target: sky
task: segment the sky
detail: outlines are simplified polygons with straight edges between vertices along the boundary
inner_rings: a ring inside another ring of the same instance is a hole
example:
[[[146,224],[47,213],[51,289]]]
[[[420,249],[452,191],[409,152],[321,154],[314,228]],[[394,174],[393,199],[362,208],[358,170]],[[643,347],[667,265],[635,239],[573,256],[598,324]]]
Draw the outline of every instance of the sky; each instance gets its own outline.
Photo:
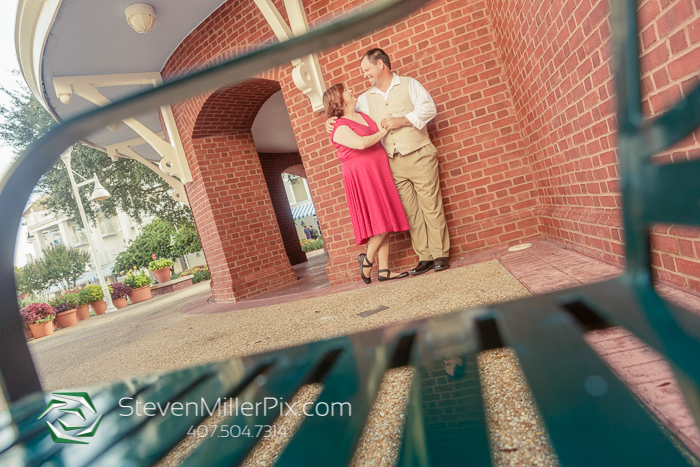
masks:
[[[0,0],[0,85],[10,90],[20,89],[17,81],[22,79],[20,75],[13,74],[13,70],[20,70],[16,57],[14,39],[15,22],[18,0]],[[18,239],[15,249],[15,265],[22,266],[26,263],[26,253],[33,253],[33,249],[26,241],[26,229],[22,227],[18,235]],[[12,149],[0,140],[0,178],[4,176],[9,168],[15,156]],[[6,95],[0,92],[0,104],[6,105],[10,102]]]

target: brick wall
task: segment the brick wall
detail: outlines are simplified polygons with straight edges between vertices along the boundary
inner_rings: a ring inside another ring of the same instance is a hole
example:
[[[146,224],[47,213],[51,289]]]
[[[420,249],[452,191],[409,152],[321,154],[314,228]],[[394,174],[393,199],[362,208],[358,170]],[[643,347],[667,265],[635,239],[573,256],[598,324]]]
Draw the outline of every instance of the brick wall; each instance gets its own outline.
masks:
[[[460,257],[500,248],[539,236],[543,231],[533,209],[537,204],[535,180],[520,135],[520,130],[492,27],[487,17],[486,2],[463,1],[437,2],[403,21],[367,37],[318,55],[327,85],[345,81],[356,94],[368,88],[359,71],[359,59],[370,46],[381,46],[391,55],[394,70],[419,80],[432,95],[438,107],[438,115],[429,126],[431,137],[440,151],[442,193],[452,242],[452,256]],[[354,257],[365,248],[355,245],[342,183],[341,166],[323,128],[324,118],[312,112],[309,101],[292,83],[290,66],[268,72],[278,80],[283,93],[327,244],[330,258],[327,268],[332,285],[357,278]],[[254,7],[228,2],[185,39],[164,67],[163,74],[166,79],[273,40],[272,32]],[[305,7],[312,26],[366,3],[361,1],[334,5],[323,2],[308,2]],[[417,261],[407,234],[394,235],[391,259],[392,267],[406,269]],[[179,130],[191,133],[189,122],[199,119],[200,98],[174,107]],[[282,12],[281,2],[275,2]]]
[[[487,0],[518,116],[526,151],[536,176],[540,206],[538,213],[545,227],[545,237],[609,262],[624,264],[617,165],[615,103],[611,67],[611,51],[608,3],[604,0]],[[639,7],[643,106],[645,116],[657,115],[684,96],[697,81],[700,58],[700,2],[688,0],[644,0]],[[693,240],[700,239],[698,230],[671,226],[658,226],[652,229],[653,259],[656,277],[680,286],[699,290],[700,262]],[[699,148],[697,133],[656,159],[661,164],[697,156]]]
[[[610,64],[610,30],[605,0],[460,0],[435,2],[404,20],[364,38],[318,54],[326,85],[344,81],[357,95],[367,87],[359,71],[359,59],[369,47],[380,46],[390,54],[394,71],[418,79],[433,96],[439,113],[427,128],[440,153],[441,186],[452,244],[451,255],[457,258],[503,248],[530,239],[544,237],[609,262],[620,264],[624,259],[616,153],[613,85]],[[363,248],[355,246],[342,183],[341,166],[323,128],[324,117],[313,113],[307,98],[292,84],[290,64],[259,76],[277,82],[283,94],[329,251],[328,273],[332,285],[358,278],[354,258]],[[697,80],[699,30],[697,0],[644,0],[640,6],[644,107],[646,115],[655,115],[686,93]],[[277,40],[252,1],[244,4],[228,1],[186,38],[164,66],[163,75],[167,79]],[[654,229],[656,276],[681,286],[699,288],[698,231],[685,229],[680,238],[675,227]],[[207,95],[173,106],[189,159],[193,163],[192,133]],[[311,0],[304,3],[312,27],[366,4],[364,0],[331,4],[323,0]],[[406,233],[393,236],[391,267],[405,269],[417,260]],[[657,159],[662,163],[698,155],[697,135]],[[189,199],[204,202],[195,186]],[[274,2],[285,17],[282,1]]]

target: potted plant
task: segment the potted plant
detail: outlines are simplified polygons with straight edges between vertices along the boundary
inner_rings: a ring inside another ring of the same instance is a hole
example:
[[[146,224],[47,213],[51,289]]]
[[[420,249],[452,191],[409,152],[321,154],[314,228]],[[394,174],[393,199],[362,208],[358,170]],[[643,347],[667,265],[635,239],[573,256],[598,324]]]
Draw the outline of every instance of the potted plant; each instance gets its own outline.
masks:
[[[155,255],[153,255],[154,261],[149,262],[148,268],[155,276],[158,283],[162,283],[170,281],[171,275],[170,267],[175,263],[169,259],[155,259]]]
[[[89,310],[91,294],[90,290],[84,288],[78,292],[78,296],[79,300],[78,305],[76,311],[76,316],[78,321],[88,319],[90,316]]]
[[[96,284],[86,286],[84,290],[88,290],[88,301],[92,306],[92,308],[96,315],[105,314],[107,306],[105,301],[103,300],[104,294],[101,286]]]
[[[138,303],[152,298],[150,287],[152,282],[150,277],[144,273],[138,274],[133,274],[129,272],[123,283],[132,289],[128,296],[129,300],[132,304]]]
[[[129,286],[123,283],[115,283],[109,287],[113,303],[117,309],[121,309],[127,306],[126,296],[133,290]]]
[[[28,326],[34,338],[44,337],[53,333],[53,321],[55,318],[56,314],[53,308],[49,304],[43,303],[32,303],[21,310],[22,321]]]
[[[80,300],[79,298],[79,294],[75,292],[69,292],[59,297],[55,298],[50,301],[50,304],[54,309],[58,323],[61,328],[66,328],[75,325],[77,322],[76,309]]]

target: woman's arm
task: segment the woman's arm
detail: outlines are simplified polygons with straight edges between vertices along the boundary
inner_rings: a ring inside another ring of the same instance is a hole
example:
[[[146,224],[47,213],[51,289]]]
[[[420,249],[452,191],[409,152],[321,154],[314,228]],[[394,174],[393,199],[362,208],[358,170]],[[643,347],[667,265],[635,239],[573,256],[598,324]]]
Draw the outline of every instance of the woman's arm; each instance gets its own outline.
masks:
[[[333,136],[333,141],[338,144],[354,149],[359,149],[357,150],[365,149],[372,146],[381,140],[386,134],[387,130],[382,128],[376,133],[372,135],[362,137],[358,135],[346,125],[343,125],[337,128]]]

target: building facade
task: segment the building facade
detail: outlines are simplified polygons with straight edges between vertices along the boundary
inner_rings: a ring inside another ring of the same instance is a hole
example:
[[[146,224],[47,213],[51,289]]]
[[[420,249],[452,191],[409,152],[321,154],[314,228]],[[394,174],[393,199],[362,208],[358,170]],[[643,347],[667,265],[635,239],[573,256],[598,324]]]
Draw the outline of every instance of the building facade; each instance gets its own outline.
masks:
[[[77,223],[69,221],[66,216],[58,216],[41,206],[44,195],[35,200],[23,213],[23,222],[27,229],[27,242],[32,245],[34,252],[31,258],[27,258],[28,262],[43,257],[43,250],[51,245],[61,245],[71,248],[77,248],[90,253],[86,231]],[[111,275],[111,270],[117,255],[127,248],[129,242],[133,240],[139,235],[141,226],[120,210],[116,217],[98,216],[97,227],[91,226],[99,261],[105,276]],[[84,277],[84,281],[92,281],[98,276],[92,258],[89,265],[91,269]]]
[[[439,112],[427,129],[439,151],[441,186],[454,259],[501,249],[526,241],[546,239],[614,264],[624,264],[616,149],[616,129],[608,3],[603,0],[437,0],[401,21],[359,39],[305,58],[305,64],[319,71],[320,85],[303,92],[294,78],[298,63],[286,64],[241,82],[171,105],[170,141],[177,140],[186,174],[180,178],[192,209],[212,276],[212,292],[217,301],[237,301],[297,280],[291,267],[303,259],[290,240],[297,235],[287,206],[285,215],[279,207],[284,191],[271,179],[301,163],[330,257],[327,270],[331,285],[358,279],[356,257],[364,249],[355,245],[342,183],[341,169],[312,92],[342,81],[357,95],[368,88],[359,70],[359,60],[367,49],[379,46],[389,53],[396,73],[418,79],[434,98]],[[698,82],[700,43],[700,5],[690,0],[641,0],[639,6],[643,107],[647,117],[658,115],[690,91]],[[150,67],[166,82],[281,39],[278,26],[266,8],[251,0],[214,1],[194,27],[182,32]],[[700,293],[700,231],[682,226],[658,225],[651,230],[656,278]],[[296,24],[288,13],[298,7],[312,29],[367,3],[363,0],[343,2],[277,0],[272,2],[283,20]],[[282,98],[274,113],[288,116],[294,143],[271,152],[253,126],[272,95]],[[69,35],[67,8],[51,26],[44,54],[56,60],[64,52],[58,42]],[[407,269],[417,262],[406,233],[393,237],[391,268]],[[700,155],[698,132],[658,158],[659,163],[671,163]],[[61,86],[55,86],[55,93],[36,91],[46,105],[60,113]],[[157,12],[186,7],[185,2],[153,2]],[[73,75],[98,75],[108,70],[75,65]],[[39,82],[46,83],[60,75],[47,66]],[[137,72],[125,62],[115,73]]]

